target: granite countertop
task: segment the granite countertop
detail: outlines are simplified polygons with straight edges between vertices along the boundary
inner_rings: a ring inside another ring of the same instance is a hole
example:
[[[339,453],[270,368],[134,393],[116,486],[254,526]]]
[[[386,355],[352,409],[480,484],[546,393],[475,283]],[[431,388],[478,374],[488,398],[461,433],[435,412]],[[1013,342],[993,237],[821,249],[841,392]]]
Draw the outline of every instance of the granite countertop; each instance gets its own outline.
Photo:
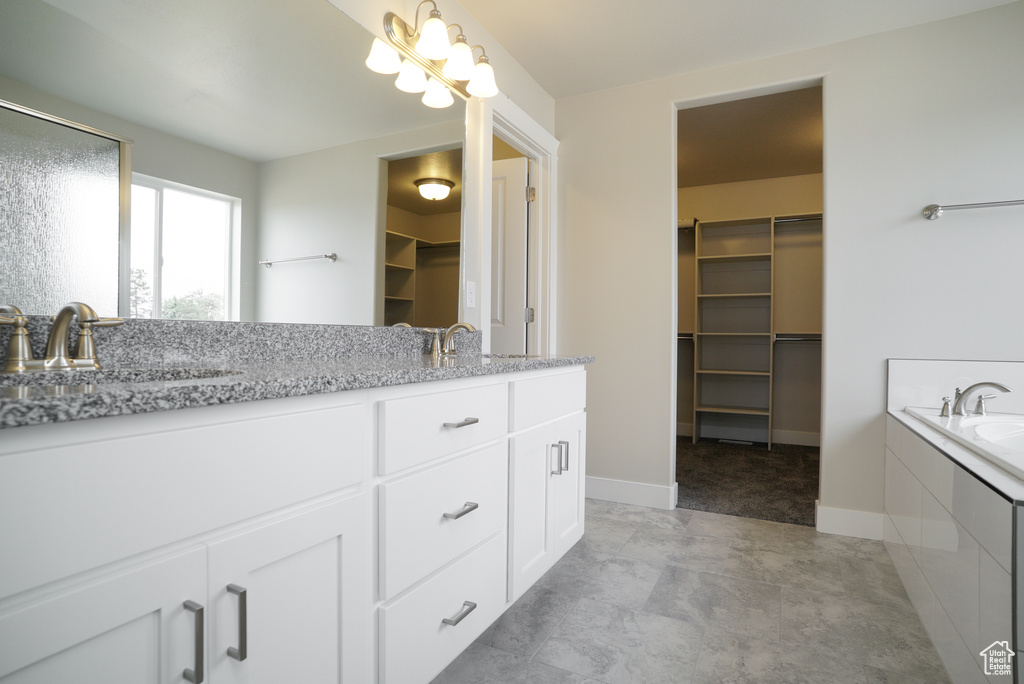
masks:
[[[335,359],[314,361],[303,360],[240,362],[138,364],[99,371],[75,371],[40,374],[0,375],[0,429],[193,407],[363,389],[585,364],[595,361],[591,356],[561,357],[509,356],[468,353],[436,360],[429,355],[389,356],[346,356]]]

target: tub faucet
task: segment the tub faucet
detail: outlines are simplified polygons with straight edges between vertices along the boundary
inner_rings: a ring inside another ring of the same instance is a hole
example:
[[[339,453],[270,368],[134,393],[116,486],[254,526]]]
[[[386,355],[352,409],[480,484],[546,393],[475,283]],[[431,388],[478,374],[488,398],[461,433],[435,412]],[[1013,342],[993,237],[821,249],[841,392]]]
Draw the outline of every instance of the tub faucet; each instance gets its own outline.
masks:
[[[969,395],[975,390],[985,387],[992,387],[998,389],[1003,392],[1012,392],[1012,389],[999,383],[989,381],[974,384],[970,386],[957,396],[955,404],[953,408],[953,414],[959,416],[967,416],[966,407]]]
[[[455,334],[461,331],[470,332],[475,332],[476,329],[470,324],[462,322],[457,322],[445,330],[443,338],[442,354],[447,355],[455,355],[456,351],[453,338]]]

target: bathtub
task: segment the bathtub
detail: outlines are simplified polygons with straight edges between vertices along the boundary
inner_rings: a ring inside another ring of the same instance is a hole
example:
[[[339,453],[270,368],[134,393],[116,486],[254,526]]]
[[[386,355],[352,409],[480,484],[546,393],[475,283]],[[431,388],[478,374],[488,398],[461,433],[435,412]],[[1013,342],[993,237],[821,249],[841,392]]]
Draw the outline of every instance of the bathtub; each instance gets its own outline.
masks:
[[[940,409],[930,408],[906,407],[906,412],[921,421],[985,459],[1024,481],[1024,415],[992,413],[984,416],[962,416],[940,417]]]

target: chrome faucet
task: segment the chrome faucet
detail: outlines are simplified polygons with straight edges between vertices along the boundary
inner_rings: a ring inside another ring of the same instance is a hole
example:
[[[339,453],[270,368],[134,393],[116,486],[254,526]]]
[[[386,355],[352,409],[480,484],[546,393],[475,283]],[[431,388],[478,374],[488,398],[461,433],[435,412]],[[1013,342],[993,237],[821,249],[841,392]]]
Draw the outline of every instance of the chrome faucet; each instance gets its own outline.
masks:
[[[72,302],[64,307],[53,317],[43,359],[35,359],[27,332],[27,320],[18,308],[10,305],[0,306],[0,314],[9,314],[0,318],[0,323],[15,326],[11,339],[4,373],[17,373],[45,371],[100,369],[92,332],[93,327],[109,327],[123,324],[123,320],[115,318],[101,319],[91,307],[81,302]],[[70,350],[70,323],[76,316],[78,320],[80,329],[77,349],[72,359]]]
[[[1003,392],[1012,392],[1012,389],[999,383],[989,381],[974,384],[970,386],[956,396],[956,400],[953,409],[953,414],[957,416],[966,416],[967,412],[965,406],[967,405],[969,396],[974,390],[986,387],[992,387],[998,389]],[[984,415],[984,405],[982,401],[979,405],[981,415]]]
[[[455,334],[461,331],[470,332],[474,332],[477,330],[470,324],[462,322],[457,322],[445,330],[444,333],[441,353],[444,355],[455,355],[456,351],[453,338]]]

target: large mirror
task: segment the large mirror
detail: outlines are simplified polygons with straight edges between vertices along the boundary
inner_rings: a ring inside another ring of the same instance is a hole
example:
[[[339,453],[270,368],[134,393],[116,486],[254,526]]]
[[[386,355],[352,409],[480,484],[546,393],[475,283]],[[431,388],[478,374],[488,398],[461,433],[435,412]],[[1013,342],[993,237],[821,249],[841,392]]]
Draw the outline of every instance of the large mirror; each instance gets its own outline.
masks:
[[[212,3],[151,0],[20,0],[0,4],[0,99],[131,139],[132,170],[146,183],[165,183],[170,191],[200,189],[233,203],[232,234],[226,249],[238,272],[238,285],[228,293],[229,307],[242,320],[347,324],[384,324],[386,226],[389,204],[416,214],[415,202],[422,201],[425,215],[458,212],[461,206],[461,177],[446,178],[455,185],[444,204],[418,199],[409,179],[435,177],[439,152],[461,161],[466,104],[456,96],[454,106],[438,110],[425,107],[418,96],[397,91],[392,78],[371,72],[363,65],[373,36],[326,0],[218,0]],[[338,258],[288,261],[293,258],[330,253]],[[401,159],[402,173],[388,173],[389,162]],[[387,189],[389,176],[403,184]],[[276,261],[270,269],[258,263],[266,260]],[[424,168],[406,168],[421,159]]]

